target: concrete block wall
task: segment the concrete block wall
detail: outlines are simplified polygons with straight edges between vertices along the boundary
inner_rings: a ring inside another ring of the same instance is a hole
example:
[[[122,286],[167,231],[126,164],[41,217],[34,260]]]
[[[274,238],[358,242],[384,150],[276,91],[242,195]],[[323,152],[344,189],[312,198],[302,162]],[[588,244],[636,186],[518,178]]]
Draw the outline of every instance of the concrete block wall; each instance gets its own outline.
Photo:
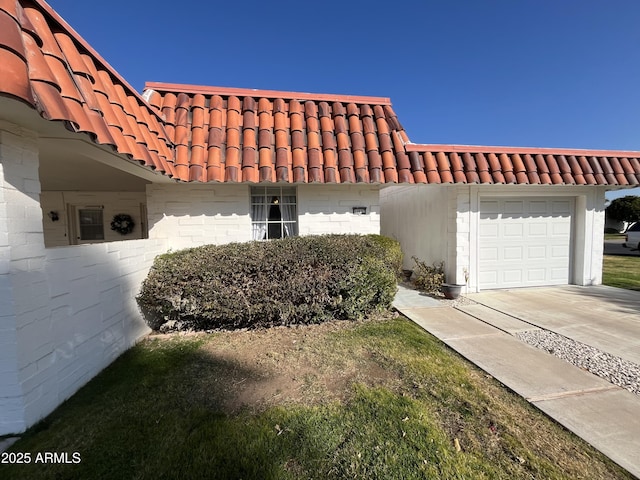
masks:
[[[164,240],[136,240],[45,249],[42,210],[39,202],[38,139],[32,132],[3,123],[0,130],[0,435],[21,432],[45,416],[140,338],[148,331],[135,303],[135,296],[155,256],[166,251]]]
[[[141,205],[146,203],[146,197],[145,192],[118,192],[42,191],[40,199],[43,212],[44,239],[46,247],[64,246],[76,243],[69,239],[68,216],[67,205],[79,206],[99,205],[104,207],[103,214],[105,241],[121,241],[127,239],[145,238],[143,224],[147,220],[142,218]],[[129,234],[124,236],[110,229],[110,223],[115,214],[129,214],[135,222],[134,230]],[[54,222],[47,216],[50,211],[58,212],[59,220]]]
[[[465,284],[465,272],[471,272],[472,254],[472,249],[476,246],[472,239],[471,226],[475,217],[473,213],[471,192],[469,186],[457,186],[449,189],[449,221],[447,227],[448,236],[456,240],[451,241],[448,247],[448,260],[445,267],[446,281],[450,283],[461,284]]]
[[[22,368],[24,353],[21,344],[27,336],[35,333],[37,349],[43,341],[40,329],[46,325],[46,277],[44,271],[44,244],[42,236],[42,218],[39,209],[39,192],[37,136],[32,132],[3,122],[0,126],[0,163],[2,167],[0,221],[2,227],[0,237],[0,303],[3,307],[0,313],[0,325],[2,336],[0,354],[1,365],[0,402],[0,434],[23,430],[26,426],[25,409],[26,393],[33,399],[33,393],[24,389],[32,387],[31,381],[36,373],[34,368]]]
[[[250,198],[250,190],[248,185],[232,185],[155,184],[147,186],[147,203],[149,226],[149,238],[166,240],[168,248],[175,250],[207,244],[221,244],[233,242],[242,242],[251,240]]]
[[[42,339],[47,341],[43,346],[38,346],[35,331],[25,341],[25,351],[31,352],[20,367],[25,367],[41,354],[50,356],[50,373],[55,378],[56,394],[56,404],[67,398],[143,336],[150,331],[139,312],[135,297],[155,257],[166,251],[164,241],[140,239],[118,242],[62,247],[47,249],[45,266],[48,284],[49,333]],[[35,415],[42,409],[27,404],[27,414]]]
[[[341,234],[351,233],[368,234],[380,234],[380,212],[379,185],[338,185],[314,184],[312,185],[300,185],[297,190],[298,202],[299,235],[307,235],[326,234],[330,233]],[[366,215],[353,215],[353,207],[366,207]]]
[[[251,241],[250,185],[184,185],[180,184],[162,185],[155,184],[147,186],[147,203],[149,222],[149,238],[165,239],[171,249],[181,249],[206,244],[221,244],[233,242]],[[379,187],[374,185],[299,185],[297,189],[298,235],[338,233],[380,233]],[[367,207],[366,215],[353,215],[352,207]]]

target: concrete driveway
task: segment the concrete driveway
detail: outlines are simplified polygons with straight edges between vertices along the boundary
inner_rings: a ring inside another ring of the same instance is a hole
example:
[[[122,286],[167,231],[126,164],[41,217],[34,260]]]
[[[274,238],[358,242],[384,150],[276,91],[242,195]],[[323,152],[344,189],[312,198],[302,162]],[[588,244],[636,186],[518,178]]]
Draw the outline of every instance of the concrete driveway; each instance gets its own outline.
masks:
[[[468,295],[477,304],[464,304],[451,308],[400,286],[394,305],[400,312],[564,426],[582,438],[640,479],[640,397],[551,354],[520,341],[514,334],[525,330],[548,329],[636,363],[640,363],[640,293],[602,286],[594,287],[565,286],[492,291]]]
[[[562,286],[505,290],[496,290],[467,295],[469,298],[483,305],[542,328],[547,329],[640,365],[640,292],[631,291],[604,286],[581,287],[577,286]]]

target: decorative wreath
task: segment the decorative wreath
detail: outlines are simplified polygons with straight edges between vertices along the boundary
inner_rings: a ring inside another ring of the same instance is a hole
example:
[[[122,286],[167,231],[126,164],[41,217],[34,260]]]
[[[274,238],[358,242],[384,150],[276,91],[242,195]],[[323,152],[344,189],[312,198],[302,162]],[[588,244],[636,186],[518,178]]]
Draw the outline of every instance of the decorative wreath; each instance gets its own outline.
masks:
[[[111,224],[111,230],[116,231],[122,235],[126,235],[132,232],[134,228],[135,223],[130,215],[126,214],[118,214],[113,217]]]

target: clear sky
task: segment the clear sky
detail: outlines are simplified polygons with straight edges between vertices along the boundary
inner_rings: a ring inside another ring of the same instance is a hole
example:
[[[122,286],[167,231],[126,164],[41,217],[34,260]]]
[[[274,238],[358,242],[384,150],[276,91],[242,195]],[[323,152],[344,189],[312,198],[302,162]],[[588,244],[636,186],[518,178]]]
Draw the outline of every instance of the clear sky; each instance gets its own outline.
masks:
[[[390,97],[398,117],[413,142],[632,150],[640,150],[640,3],[636,0],[405,0],[386,1],[328,0],[197,1],[133,0],[49,0],[50,5],[134,87],[141,92],[146,81]],[[640,194],[640,188],[621,192]]]

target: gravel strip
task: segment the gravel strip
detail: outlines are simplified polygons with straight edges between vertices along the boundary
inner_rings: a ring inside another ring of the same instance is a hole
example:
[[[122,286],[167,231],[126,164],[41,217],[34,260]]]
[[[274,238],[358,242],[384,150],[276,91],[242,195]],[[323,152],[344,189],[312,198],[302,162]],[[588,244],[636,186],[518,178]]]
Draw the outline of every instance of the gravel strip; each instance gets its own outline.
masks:
[[[443,297],[445,296],[439,297],[435,297],[442,303],[448,306],[454,307],[468,305],[476,304],[476,302],[461,294],[459,297],[453,300],[447,299]]]
[[[635,394],[640,396],[640,365],[609,354],[598,349],[547,330],[531,330],[514,334],[517,338],[528,344],[548,352],[576,366],[584,369],[598,376]]]

